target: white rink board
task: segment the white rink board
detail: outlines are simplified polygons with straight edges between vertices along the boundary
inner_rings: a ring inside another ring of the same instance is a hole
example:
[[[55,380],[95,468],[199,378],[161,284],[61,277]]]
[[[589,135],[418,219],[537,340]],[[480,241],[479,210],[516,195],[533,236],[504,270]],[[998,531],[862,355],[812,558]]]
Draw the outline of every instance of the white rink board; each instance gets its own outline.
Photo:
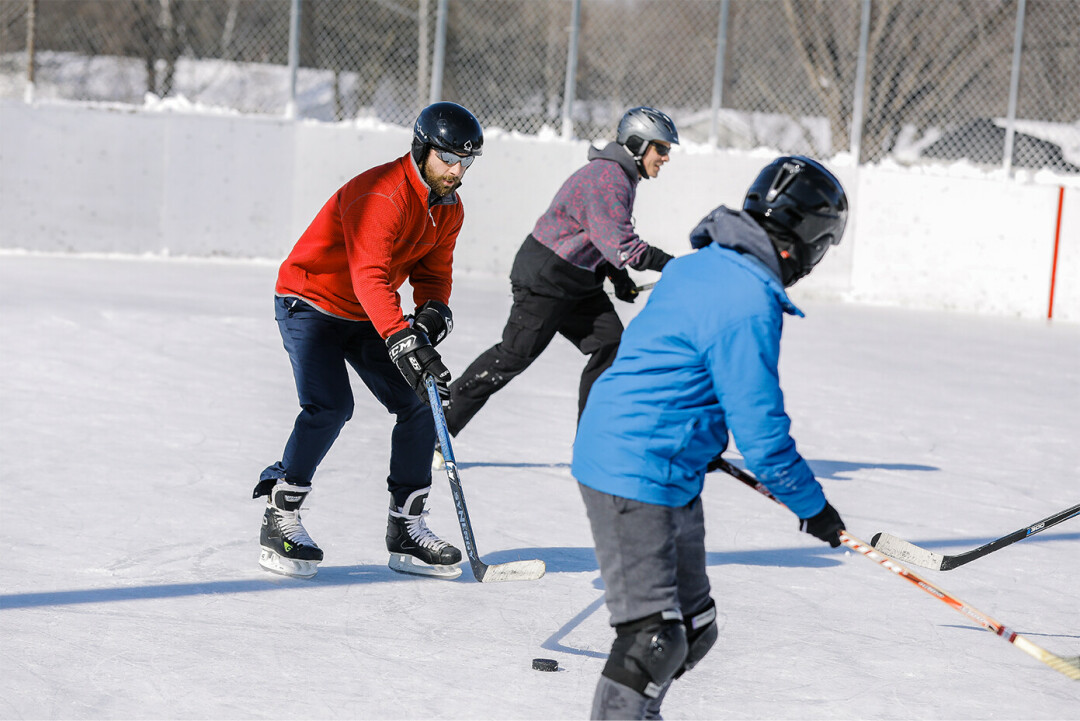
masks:
[[[373,123],[330,124],[223,113],[201,113],[63,104],[31,105],[4,99],[0,111],[0,248],[42,251],[244,257],[281,260],[330,194],[356,173],[404,154],[410,142],[409,129]],[[794,292],[795,298],[832,297],[879,304],[1045,319],[1048,310],[1059,183],[1067,183],[1060,235],[1054,318],[1080,321],[1080,179],[1040,173],[1013,180],[968,168],[852,167],[844,157],[826,161],[848,187],[853,216],[845,240]],[[585,162],[588,143],[526,137],[488,129],[484,156],[470,169],[461,192],[467,213],[454,263],[458,271],[506,275],[518,246],[565,177]],[[678,147],[659,178],[640,183],[634,216],[641,237],[677,255],[688,251],[687,233],[716,204],[738,205],[749,182],[775,154],[768,151],[729,152],[700,147]]]

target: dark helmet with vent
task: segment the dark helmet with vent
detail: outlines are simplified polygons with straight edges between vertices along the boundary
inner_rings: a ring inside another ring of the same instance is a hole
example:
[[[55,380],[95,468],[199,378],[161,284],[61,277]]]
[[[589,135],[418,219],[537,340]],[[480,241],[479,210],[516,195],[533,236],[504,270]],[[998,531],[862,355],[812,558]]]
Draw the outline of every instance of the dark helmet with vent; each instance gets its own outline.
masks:
[[[412,155],[417,164],[422,166],[428,155],[430,149],[449,151],[461,156],[482,156],[483,140],[482,128],[476,118],[469,110],[455,103],[443,101],[429,105],[422,110],[415,121],[413,132]]]
[[[824,256],[829,247],[840,242],[848,217],[848,200],[840,181],[819,162],[804,156],[779,157],[763,169],[747,191],[742,208],[757,221],[770,237],[778,253],[783,283],[787,288],[806,275]]]

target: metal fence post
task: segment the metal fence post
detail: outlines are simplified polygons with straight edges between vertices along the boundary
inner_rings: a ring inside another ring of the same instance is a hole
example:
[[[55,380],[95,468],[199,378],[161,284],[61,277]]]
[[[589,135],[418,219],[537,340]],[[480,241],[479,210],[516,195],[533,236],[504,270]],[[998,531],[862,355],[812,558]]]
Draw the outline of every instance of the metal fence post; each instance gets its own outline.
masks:
[[[1015,138],[1015,122],[1018,98],[1019,78],[1020,74],[1026,0],[1018,0],[1017,14],[1009,95],[1006,123],[1003,166],[1007,178],[1012,174],[1012,161]]]
[[[33,102],[34,98],[35,80],[35,25],[37,0],[28,0],[27,15],[27,82],[24,94],[24,101],[29,104]]]
[[[576,91],[576,81],[578,46],[578,40],[580,24],[581,0],[573,0],[567,65],[564,92],[562,118],[562,139],[571,140],[573,136],[573,126],[571,116],[573,102]]]
[[[418,112],[425,105],[425,101],[430,93],[430,86],[428,82],[430,76],[429,47],[430,24],[429,0],[420,0],[418,10],[417,90],[416,99]]]
[[[728,20],[729,0],[722,0],[720,8],[720,14],[717,37],[717,45],[712,94],[711,119],[708,144],[713,147],[718,146],[719,112],[722,104],[724,69]]]
[[[850,142],[850,152],[857,167],[860,163],[861,155],[861,140],[864,117],[864,99],[866,72],[868,60],[868,43],[871,9],[871,0],[862,0],[862,7],[859,38],[859,44],[852,111],[852,122]]]
[[[285,117],[289,119],[295,119],[297,115],[296,89],[299,60],[300,26],[301,14],[301,0],[292,0],[290,11],[290,22],[288,56],[289,96],[285,110]]]
[[[438,102],[442,96],[443,73],[444,69],[447,25],[447,8],[448,0],[439,0],[437,6],[436,31],[432,64],[429,104]]]

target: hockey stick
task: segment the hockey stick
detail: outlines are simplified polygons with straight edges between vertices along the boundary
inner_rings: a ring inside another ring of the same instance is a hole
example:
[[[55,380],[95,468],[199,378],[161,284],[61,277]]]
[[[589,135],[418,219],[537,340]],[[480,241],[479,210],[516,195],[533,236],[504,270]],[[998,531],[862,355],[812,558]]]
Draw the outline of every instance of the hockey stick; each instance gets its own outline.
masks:
[[[872,560],[973,620],[984,628],[992,632],[1048,666],[1074,680],[1080,680],[1080,656],[1072,657],[1062,657],[1044,649],[1004,625],[914,573],[897,562],[883,556],[872,547],[843,530],[840,534],[840,539],[843,545]]]
[[[654,281],[644,284],[635,286],[635,291],[639,294],[644,291],[651,290],[655,286],[658,281]],[[616,297],[614,291],[608,291],[608,295],[612,297]]]
[[[710,468],[714,467],[721,470],[755,490],[771,500],[783,506],[783,502],[778,499],[759,481],[750,474],[742,469],[735,466],[722,457],[710,462]]]
[[[954,555],[942,555],[917,546],[909,542],[887,533],[878,533],[872,537],[871,544],[874,548],[884,554],[905,562],[933,570],[947,571],[962,565],[1029,537],[1061,522],[1080,515],[1080,504],[1078,504],[975,549]]]
[[[425,381],[429,401],[435,421],[436,428],[455,505],[467,556],[476,580],[482,583],[491,582],[540,579],[545,573],[546,567],[542,560],[527,560],[488,565],[479,558],[461,484],[439,395],[433,378],[426,376]]]
[[[842,544],[871,560],[970,618],[983,627],[999,636],[1048,666],[1074,680],[1080,680],[1080,657],[1062,657],[1046,650],[985,614],[933,584],[923,579],[902,565],[880,554],[871,546],[853,536],[845,530],[841,530],[839,536]],[[720,458],[715,464],[720,469],[779,504],[784,505],[764,485],[750,474]]]

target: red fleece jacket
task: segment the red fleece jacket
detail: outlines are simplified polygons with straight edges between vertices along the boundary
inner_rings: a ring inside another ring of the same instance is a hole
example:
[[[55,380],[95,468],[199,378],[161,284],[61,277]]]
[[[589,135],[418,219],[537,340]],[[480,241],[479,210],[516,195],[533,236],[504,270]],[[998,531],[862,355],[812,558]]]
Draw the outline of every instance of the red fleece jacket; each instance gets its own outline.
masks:
[[[324,205],[281,266],[275,290],[278,296],[298,296],[332,315],[353,320],[370,320],[383,338],[407,327],[398,290],[409,279],[416,307],[430,299],[448,304],[452,285],[452,256],[465,213],[456,192],[428,207],[429,189],[409,153],[396,160],[370,169],[347,182]]]

